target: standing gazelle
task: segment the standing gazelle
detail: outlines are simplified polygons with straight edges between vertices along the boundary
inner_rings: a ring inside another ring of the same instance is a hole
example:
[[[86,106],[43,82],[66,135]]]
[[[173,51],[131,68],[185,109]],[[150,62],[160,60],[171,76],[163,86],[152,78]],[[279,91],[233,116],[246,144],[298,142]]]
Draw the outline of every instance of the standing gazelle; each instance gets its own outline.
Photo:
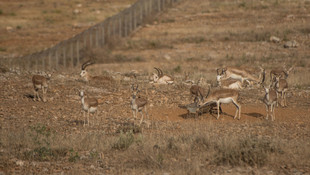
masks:
[[[275,112],[274,112],[277,102],[277,92],[273,89],[271,85],[270,84],[269,88],[267,88],[263,86],[263,87],[265,91],[265,95],[263,99],[264,104],[265,102],[266,108],[266,118],[268,121],[269,112],[270,110],[271,114],[271,120],[274,121],[275,119]]]
[[[237,115],[239,111],[239,115],[238,119],[240,120],[241,116],[241,106],[237,101],[239,96],[239,92],[237,90],[231,89],[219,89],[210,93],[207,94],[209,94],[206,98],[206,99],[201,101],[199,106],[201,107],[209,104],[210,103],[214,103],[214,101],[217,105],[217,110],[218,114],[217,119],[219,119],[220,115],[220,109],[219,111],[220,105],[221,103],[227,104],[232,102],[236,107],[237,109],[234,118],[234,120],[237,116]],[[208,91],[210,92],[210,90]]]
[[[82,109],[83,111],[84,121],[84,125],[82,126],[85,126],[85,121],[86,123],[85,118],[86,120],[85,114],[87,111],[87,119],[88,123],[87,121],[88,127],[90,123],[89,118],[90,113],[95,113],[96,111],[96,118],[98,118],[98,109],[97,111],[98,105],[98,100],[95,98],[85,98],[84,93],[84,91],[83,90],[79,90],[79,94],[81,98]]]
[[[139,97],[138,94],[140,92],[138,88],[138,84],[135,88],[134,85],[132,85],[132,89],[131,106],[131,110],[132,108],[134,118],[138,117],[137,116],[138,111],[140,112],[142,116],[141,115],[140,126],[143,121],[143,116],[142,109],[144,108],[146,114],[147,116],[147,109],[146,107],[147,103],[147,99],[143,98],[144,97]]]
[[[279,78],[286,79],[287,79],[288,75],[289,77],[290,71],[292,71],[294,67],[293,66],[287,70],[286,68],[276,68],[271,70],[270,73],[270,82],[275,82],[276,77],[279,76],[281,77]]]
[[[43,102],[44,102],[48,101],[46,99],[47,88],[48,90],[47,78],[41,75],[33,75],[32,80],[32,81],[34,88],[34,101],[36,101],[36,98],[39,102],[41,100],[39,94],[39,89],[42,89],[42,98]]]
[[[277,92],[277,94],[278,100],[279,101],[279,94],[281,95],[281,103],[280,101],[281,106],[287,107],[285,106],[287,106],[286,93],[288,89],[288,84],[286,80],[282,78],[280,77],[282,76],[277,76],[275,77],[276,79],[275,84],[275,88]],[[278,103],[280,102],[278,102],[277,105],[278,107]]]

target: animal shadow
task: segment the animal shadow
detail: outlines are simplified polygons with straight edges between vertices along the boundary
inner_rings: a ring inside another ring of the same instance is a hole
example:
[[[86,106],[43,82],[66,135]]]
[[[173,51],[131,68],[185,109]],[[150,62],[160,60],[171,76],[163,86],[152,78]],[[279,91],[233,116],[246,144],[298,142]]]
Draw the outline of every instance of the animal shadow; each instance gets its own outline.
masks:
[[[253,112],[251,113],[243,113],[246,115],[251,116],[257,118],[262,118],[265,116],[259,113]]]

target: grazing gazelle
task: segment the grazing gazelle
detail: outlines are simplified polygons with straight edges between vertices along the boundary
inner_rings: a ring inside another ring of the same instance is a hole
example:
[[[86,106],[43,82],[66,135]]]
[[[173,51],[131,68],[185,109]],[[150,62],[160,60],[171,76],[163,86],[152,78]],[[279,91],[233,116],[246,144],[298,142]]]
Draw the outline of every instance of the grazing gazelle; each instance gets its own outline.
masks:
[[[234,119],[237,117],[238,111],[239,113],[239,118],[238,116],[239,121],[241,117],[241,105],[237,102],[238,96],[239,98],[239,93],[237,90],[231,89],[217,89],[219,90],[214,90],[213,92],[209,93],[205,100],[202,100],[199,104],[200,107],[202,107],[211,103],[216,103],[217,105],[217,112],[218,114],[217,119],[219,119],[220,115],[220,104],[224,103],[225,104],[231,103],[231,102],[235,105],[237,109],[235,114]],[[209,91],[210,92],[210,88]]]
[[[163,73],[161,69],[154,67],[155,71],[156,69],[158,73],[156,74],[157,73],[153,73],[153,82],[159,84],[171,84],[175,81],[174,80],[171,76],[165,75]]]
[[[143,121],[143,116],[142,109],[144,108],[146,114],[147,116],[147,109],[146,107],[147,103],[147,99],[143,98],[144,97],[139,97],[138,94],[140,91],[138,88],[138,84],[135,88],[134,85],[132,85],[132,89],[131,106],[131,110],[132,108],[134,118],[135,118],[137,117],[137,113],[140,112],[142,116],[141,115],[140,126]]]
[[[294,70],[293,69],[293,66],[287,70],[286,68],[276,68],[271,70],[270,73],[270,82],[275,82],[275,77],[277,76],[281,76],[279,77],[283,79],[287,79],[287,78],[289,75],[290,71]]]
[[[241,84],[244,84],[244,81],[246,81],[250,84],[252,84],[251,81],[253,81],[259,84],[261,84],[264,82],[265,78],[265,68],[264,70],[261,66],[260,69],[262,71],[256,73],[260,75],[259,76],[258,78],[254,76],[249,72],[246,70],[241,68],[231,67],[227,67],[222,69],[222,73],[220,75],[225,75],[221,78],[224,80],[229,79],[229,78],[236,79],[241,81]],[[219,73],[217,74],[219,75]]]
[[[98,100],[95,98],[87,98],[84,96],[84,92],[83,90],[79,90],[79,94],[81,98],[82,109],[83,111],[84,121],[84,125],[82,126],[85,126],[85,118],[86,120],[85,114],[87,111],[87,119],[88,123],[87,121],[88,127],[90,123],[89,118],[90,113],[95,113],[95,111],[97,116],[96,119],[98,116],[98,109],[97,111],[98,105]]]
[[[275,119],[275,112],[274,112],[277,102],[277,94],[276,90],[273,89],[271,85],[270,84],[269,88],[267,88],[263,86],[263,87],[265,91],[265,95],[263,99],[264,104],[265,102],[266,108],[266,118],[268,121],[269,112],[270,110],[271,114],[271,120],[274,121]]]
[[[285,106],[287,106],[286,93],[288,89],[288,84],[286,80],[282,78],[279,78],[282,76],[276,76],[275,87],[275,88],[277,92],[278,102],[279,100],[279,93],[281,96],[281,106],[287,107]],[[277,101],[277,107],[278,105],[279,101],[278,103]]]
[[[32,81],[34,88],[34,99],[32,100],[36,101],[36,98],[39,102],[41,100],[39,94],[39,89],[42,89],[43,94],[42,97],[43,102],[44,102],[48,101],[46,99],[46,95],[48,87],[47,81],[50,77],[50,74],[47,79],[46,77],[45,77],[41,75],[33,75],[32,80]]]

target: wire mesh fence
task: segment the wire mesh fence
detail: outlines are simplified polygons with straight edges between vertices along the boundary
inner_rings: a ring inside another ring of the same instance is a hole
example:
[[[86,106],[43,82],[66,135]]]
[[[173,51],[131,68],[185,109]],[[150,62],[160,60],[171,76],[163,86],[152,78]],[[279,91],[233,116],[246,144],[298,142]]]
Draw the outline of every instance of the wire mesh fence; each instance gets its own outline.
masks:
[[[169,7],[173,7],[174,5],[183,0],[139,0],[128,8],[113,16],[106,19],[102,22],[95,25],[69,39],[63,41],[50,48],[28,55],[16,58],[4,59],[2,61],[11,68],[13,67],[25,70],[58,70],[60,69],[79,66],[82,58],[81,53],[84,49],[102,48],[111,41],[118,38],[127,37],[130,33],[143,24],[146,20]]]

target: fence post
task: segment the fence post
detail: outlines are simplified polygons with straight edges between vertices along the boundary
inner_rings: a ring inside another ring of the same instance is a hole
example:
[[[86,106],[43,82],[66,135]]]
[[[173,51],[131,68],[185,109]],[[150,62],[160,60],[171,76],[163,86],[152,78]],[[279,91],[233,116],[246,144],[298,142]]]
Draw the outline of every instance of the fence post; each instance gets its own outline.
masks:
[[[92,41],[93,43],[92,38],[92,33],[93,29],[91,27],[90,30],[89,34],[90,44],[90,48],[92,48]]]
[[[83,48],[86,48],[87,44],[87,40],[86,36],[87,38],[86,33],[85,31],[83,34],[84,38],[83,36],[83,46],[84,44]]]
[[[104,29],[105,25],[103,24],[105,24],[104,22],[101,26],[102,32],[102,39],[101,37],[102,41],[102,48],[104,46],[105,42],[105,27]]]
[[[99,29],[97,25],[95,29],[96,39],[96,47],[95,45],[96,48],[99,47],[99,32],[98,31]]]
[[[71,63],[71,67],[74,67],[74,63],[73,52],[73,41],[71,41],[70,44],[70,49]]]
[[[50,49],[48,54],[49,66],[50,71],[52,68],[52,58],[51,49]]]
[[[58,48],[56,48],[55,55],[55,69],[58,70]]]
[[[63,46],[63,65],[65,69],[66,67],[66,43],[64,43]]]
[[[119,15],[119,36],[121,39],[122,35],[122,15]]]
[[[124,37],[127,37],[127,33],[128,27],[127,23],[128,23],[127,19],[126,15],[127,16],[125,13],[124,18]]]
[[[77,38],[76,43],[76,47],[77,57],[77,61],[76,65],[79,65],[80,59],[79,50],[80,52],[79,43],[79,38]]]

